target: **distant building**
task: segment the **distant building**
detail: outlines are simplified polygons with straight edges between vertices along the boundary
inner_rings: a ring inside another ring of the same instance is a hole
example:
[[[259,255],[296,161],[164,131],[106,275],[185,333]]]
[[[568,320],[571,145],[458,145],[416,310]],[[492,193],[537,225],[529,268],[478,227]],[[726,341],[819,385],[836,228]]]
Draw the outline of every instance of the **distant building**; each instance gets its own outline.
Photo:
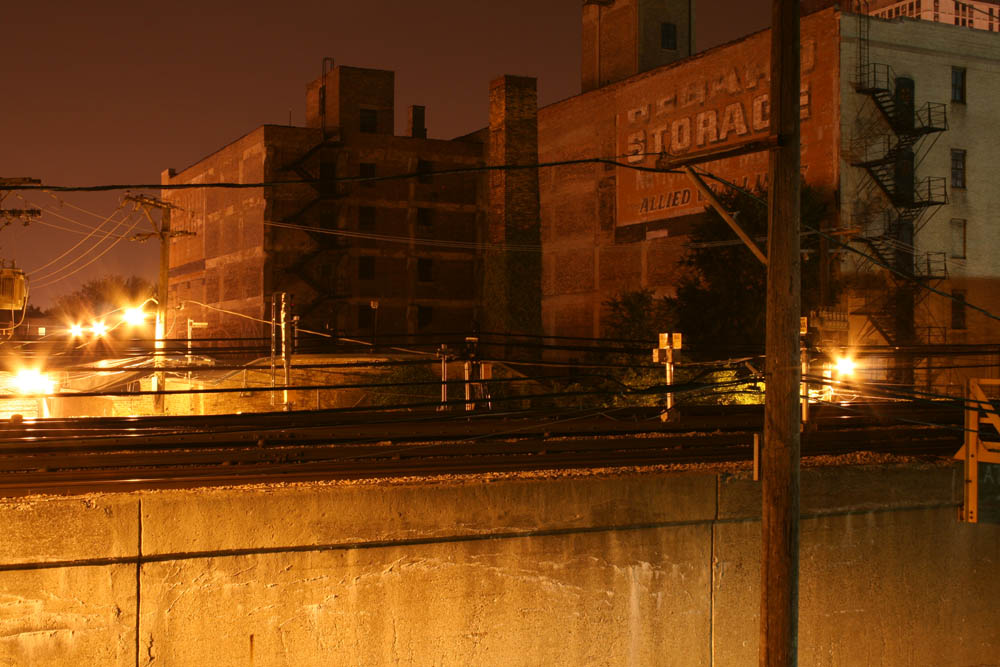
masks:
[[[514,156],[518,143],[499,139],[517,132],[521,114],[526,114],[533,134],[536,104],[533,79],[502,78],[493,83],[490,130],[453,140],[427,139],[424,107],[410,107],[407,136],[394,135],[394,73],[389,71],[337,66],[308,86],[306,127],[264,125],[181,171],[164,171],[162,182],[169,185],[211,183],[266,183],[262,187],[165,189],[162,197],[179,208],[172,214],[172,230],[191,233],[171,239],[168,299],[172,307],[184,305],[172,335],[182,337],[187,317],[210,324],[200,337],[262,336],[269,328],[272,293],[289,292],[302,327],[326,333],[367,339],[378,332],[413,334],[471,330],[479,323],[484,264],[490,248],[504,244],[503,221],[506,205],[504,176],[488,180],[482,169],[491,153]],[[499,236],[488,233],[488,216],[498,214]],[[537,188],[532,219],[537,221]],[[503,93],[518,89],[522,97]]]
[[[899,346],[1000,341],[999,323],[962,306],[963,299],[999,313],[1000,245],[994,232],[994,211],[1000,210],[1000,172],[995,163],[1000,137],[994,130],[995,101],[1000,98],[1000,42],[989,32],[924,21],[885,21],[828,7],[802,18],[802,163],[805,182],[827,194],[833,213],[824,230],[871,259],[828,242],[830,258],[824,279],[841,278],[847,287],[839,301],[826,304],[833,325],[849,321],[849,341]],[[663,66],[646,67],[642,59],[629,59],[631,69],[615,63],[616,80],[595,88],[585,66],[582,94],[538,110],[540,162],[616,156],[628,165],[581,164],[540,171],[544,330],[551,335],[600,335],[603,331],[603,303],[623,292],[649,287],[660,294],[672,294],[691,227],[704,213],[706,203],[686,175],[637,170],[629,167],[653,168],[661,161],[721,151],[767,137],[769,130],[769,32],[765,31]],[[743,186],[767,185],[767,153],[760,152],[704,162],[701,168]],[[938,369],[917,354],[917,376],[887,369],[899,381],[940,384],[955,381],[953,371]],[[641,10],[631,32],[619,31],[623,53],[630,53],[667,19],[656,15],[644,26]],[[644,5],[638,0],[618,0],[601,4],[633,12]],[[682,3],[668,19],[680,25],[690,25]],[[595,9],[584,7],[584,36]],[[584,37],[584,63],[593,56]],[[956,299],[932,294],[929,286]]]
[[[904,0],[900,3],[889,0],[881,0],[870,5],[869,12],[872,16],[884,19],[911,18],[1000,33],[1000,5],[996,2],[973,0],[960,2],[953,0]]]

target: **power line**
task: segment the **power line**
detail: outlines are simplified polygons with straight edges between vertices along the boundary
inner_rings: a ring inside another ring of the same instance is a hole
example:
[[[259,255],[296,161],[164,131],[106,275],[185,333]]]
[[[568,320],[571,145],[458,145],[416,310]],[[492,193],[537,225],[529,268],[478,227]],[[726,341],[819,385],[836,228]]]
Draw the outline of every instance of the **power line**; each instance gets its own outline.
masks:
[[[883,262],[879,259],[853,247],[849,244],[842,241],[838,238],[808,225],[802,225],[808,230],[818,234],[827,240],[850,252],[854,253],[868,260],[874,264],[891,272],[918,287],[961,304],[981,313],[991,319],[1000,321],[1000,316],[994,314],[988,310],[923,283],[902,271]],[[698,170],[702,175],[718,182],[752,199],[758,203],[766,205],[766,201],[744,188],[704,170]]]
[[[454,175],[500,171],[527,170],[586,164],[602,164],[653,173],[683,173],[674,169],[667,169],[620,162],[614,158],[596,157],[518,165],[487,165],[368,177],[364,176],[339,177],[332,179],[294,179],[278,181],[265,181],[249,183],[229,182],[169,184],[109,184],[86,186],[70,186],[38,184],[23,184],[5,185],[4,190],[39,190],[49,192],[95,192],[121,190],[175,190],[198,189],[249,189],[290,185],[344,183],[360,183],[411,179],[432,176]]]
[[[99,253],[88,261],[69,272],[57,278],[52,278],[65,270],[84,257],[83,255],[69,263],[66,267],[57,270],[46,275],[41,279],[51,278],[36,287],[43,288],[62,281],[77,273],[95,262],[125,239],[125,236],[120,236],[111,243]],[[126,234],[130,232],[143,220],[140,216],[126,231]],[[114,229],[116,230],[120,227],[128,222],[130,216],[122,220]],[[93,251],[101,243],[107,240],[108,236],[104,237],[90,250]]]

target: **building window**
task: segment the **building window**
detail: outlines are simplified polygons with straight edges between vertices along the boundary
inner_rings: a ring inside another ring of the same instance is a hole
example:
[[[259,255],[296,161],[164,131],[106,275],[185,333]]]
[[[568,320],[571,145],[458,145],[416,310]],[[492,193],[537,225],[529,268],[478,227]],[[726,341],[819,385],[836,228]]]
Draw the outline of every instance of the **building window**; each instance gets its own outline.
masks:
[[[375,279],[375,258],[372,256],[360,256],[358,259],[358,279],[368,281]]]
[[[962,189],[966,188],[966,151],[958,149],[951,149],[951,187]]]
[[[360,109],[360,131],[364,133],[377,133],[377,114],[376,110],[370,109]]]
[[[673,23],[663,22],[665,23],[661,23],[661,48],[665,50],[677,50],[677,26]]]
[[[371,308],[369,304],[362,304],[358,306],[358,328],[366,331],[371,330],[374,322],[374,309]]]
[[[966,295],[965,291],[959,290],[952,290],[951,313],[951,329],[966,329]]]
[[[430,306],[417,306],[417,324],[419,329],[425,328],[431,325],[433,318],[433,308]]]
[[[433,263],[431,258],[417,258],[417,274],[418,282],[425,282],[423,283],[433,282]]]
[[[417,214],[416,221],[418,229],[425,231],[430,229],[432,226],[432,209],[426,208],[417,208]]]
[[[966,231],[967,229],[966,220],[962,219],[952,219],[950,222],[950,258],[963,259],[966,257]]]
[[[376,165],[373,163],[360,163],[360,169],[359,174],[362,179],[374,179],[376,176]],[[369,187],[374,186],[374,181],[370,180],[362,180],[362,185]]]
[[[424,184],[428,184],[432,182],[433,178],[432,171],[433,167],[431,162],[418,159],[417,166],[418,182]]]
[[[376,228],[376,211],[375,207],[369,206],[362,206],[358,208],[358,230],[371,231]]]
[[[329,162],[320,162],[320,183],[319,188],[321,196],[328,197],[336,194],[336,167],[335,163]]]

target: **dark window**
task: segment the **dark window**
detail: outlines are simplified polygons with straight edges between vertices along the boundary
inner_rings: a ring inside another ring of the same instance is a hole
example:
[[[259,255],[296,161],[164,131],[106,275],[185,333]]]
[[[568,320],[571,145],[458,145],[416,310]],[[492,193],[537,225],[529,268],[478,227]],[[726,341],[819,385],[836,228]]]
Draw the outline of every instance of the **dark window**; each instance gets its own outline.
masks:
[[[319,188],[322,196],[331,196],[335,194],[336,186],[336,167],[335,163],[329,162],[321,162],[320,167],[320,184]]]
[[[358,229],[364,231],[373,231],[376,227],[376,211],[375,207],[367,206],[362,206],[358,208]]]
[[[431,183],[433,178],[432,171],[432,163],[424,160],[418,160],[417,164],[418,182],[424,184]]]
[[[431,258],[418,258],[417,263],[418,282],[433,282],[433,263]]]
[[[965,315],[966,309],[966,295],[964,291],[952,290],[951,313],[951,329],[966,329],[966,319]]]
[[[368,331],[372,328],[374,320],[374,309],[371,308],[369,304],[362,304],[358,306],[358,328]]]
[[[362,256],[358,258],[358,276],[359,280],[373,280],[375,277],[375,258],[372,256]]]
[[[665,23],[661,23],[661,48],[665,50],[677,50],[677,26],[673,23],[663,22]]]
[[[359,174],[362,179],[374,179],[376,176],[376,165],[373,163],[360,163],[360,169]],[[374,181],[370,180],[362,180],[362,185],[369,187],[374,186]]]
[[[951,184],[953,188],[965,189],[966,185],[966,150],[951,149]]]
[[[967,239],[966,235],[967,227],[966,220],[962,219],[952,219],[950,222],[950,257],[960,259],[966,258]]]
[[[430,325],[433,319],[433,308],[429,306],[417,306],[417,320],[418,328],[424,328]]]
[[[951,81],[952,83],[951,102],[966,103],[966,72],[965,68],[953,67]]]
[[[377,112],[372,109],[360,109],[360,131],[364,133],[377,133]]]
[[[430,229],[432,225],[432,209],[426,208],[417,208],[417,227],[422,230]]]

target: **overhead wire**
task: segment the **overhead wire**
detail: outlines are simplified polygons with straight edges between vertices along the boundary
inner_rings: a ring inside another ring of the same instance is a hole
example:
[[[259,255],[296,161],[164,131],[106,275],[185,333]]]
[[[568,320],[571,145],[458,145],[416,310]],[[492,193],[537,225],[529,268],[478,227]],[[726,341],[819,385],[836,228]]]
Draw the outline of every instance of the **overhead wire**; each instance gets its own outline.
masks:
[[[51,272],[40,278],[43,282],[35,287],[46,287],[61,282],[78,273],[98,260],[119,244],[127,236],[120,236],[108,245],[100,252],[81,265],[69,270],[71,266],[79,261],[84,257],[82,256],[68,263],[64,268]],[[136,221],[125,231],[126,235],[132,231],[142,221],[142,217],[137,217]],[[122,220],[114,229],[116,230],[125,224],[134,216],[134,212]],[[95,250],[97,245],[104,242],[109,237],[100,240],[91,251]]]
[[[116,214],[121,211],[121,205],[110,214],[104,218],[98,226],[90,228],[90,232],[85,237],[61,254],[42,265],[34,268],[27,272],[30,275],[38,272],[61,260],[75,250],[84,243],[92,236],[98,233],[101,228],[112,220]],[[109,231],[101,241],[107,238],[120,224]],[[46,277],[42,275],[42,280]]]
[[[807,229],[818,234],[827,240],[850,252],[854,253],[866,259],[877,266],[885,269],[918,287],[955,302],[961,303],[967,307],[980,313],[993,320],[1000,321],[1000,316],[984,308],[937,289],[920,281],[900,270],[882,261],[878,258],[863,252],[834,236],[807,225],[803,225]],[[766,201],[752,192],[734,183],[702,169],[698,169],[699,174],[716,181],[752,199],[758,203],[766,205]]]

